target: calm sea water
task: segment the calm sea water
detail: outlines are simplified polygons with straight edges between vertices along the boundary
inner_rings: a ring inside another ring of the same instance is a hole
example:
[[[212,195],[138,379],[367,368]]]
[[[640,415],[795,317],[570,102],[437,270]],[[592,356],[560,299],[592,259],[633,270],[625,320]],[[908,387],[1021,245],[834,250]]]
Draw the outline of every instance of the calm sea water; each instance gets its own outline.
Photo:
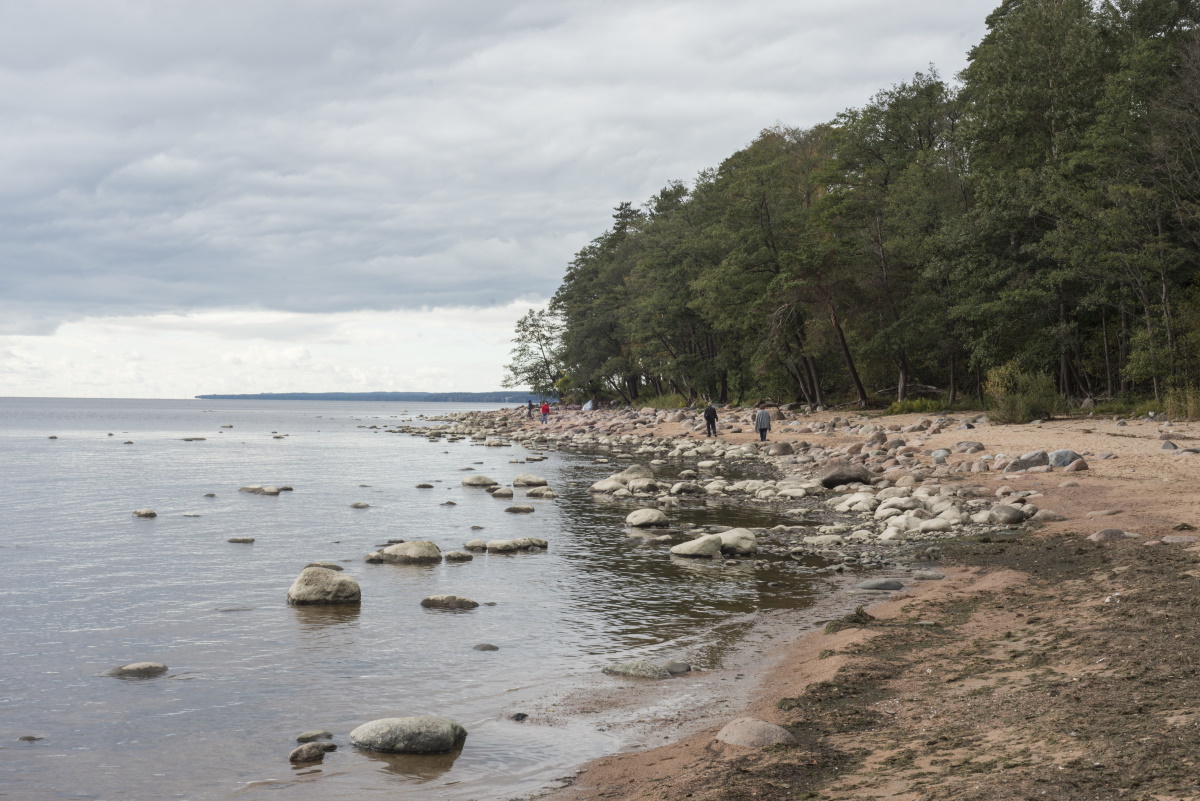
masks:
[[[630,507],[593,500],[585,488],[625,464],[597,465],[587,456],[555,452],[539,464],[509,464],[525,450],[428,441],[367,428],[425,414],[465,410],[466,405],[311,402],[0,399],[0,799],[295,799],[380,797],[400,791],[414,799],[511,797],[563,774],[572,766],[621,746],[615,735],[580,725],[557,727],[513,723],[508,714],[596,677],[603,664],[633,658],[711,658],[712,633],[759,609],[803,607],[820,590],[790,574],[778,588],[776,571],[719,570],[671,559],[662,545],[640,546],[621,530]],[[347,746],[347,732],[376,717],[441,714],[462,722],[471,734],[457,757],[378,759]],[[451,551],[472,538],[542,537],[551,543],[546,554],[477,555],[473,562],[430,566],[367,565],[361,557],[389,539],[428,539]],[[362,585],[363,603],[355,611],[288,607],[285,592],[306,563],[336,560]],[[537,502],[534,515],[505,515],[506,503],[461,485],[465,467],[507,484],[520,471],[544,475],[561,497]],[[331,729],[342,746],[318,768],[294,769],[285,760],[298,732]],[[419,599],[438,592],[459,594],[496,604],[461,614],[421,609]],[[111,667],[143,659],[167,663],[170,676],[141,682],[102,676]],[[296,491],[269,498],[236,492],[245,484],[290,484]],[[682,509],[679,520],[715,522],[713,510]],[[724,522],[757,525],[777,522],[743,512]],[[140,507],[158,511],[155,520],[133,518]],[[228,544],[234,536],[255,536],[254,545]],[[472,650],[483,641],[500,646],[496,653]],[[22,734],[44,737],[34,744],[16,741]]]

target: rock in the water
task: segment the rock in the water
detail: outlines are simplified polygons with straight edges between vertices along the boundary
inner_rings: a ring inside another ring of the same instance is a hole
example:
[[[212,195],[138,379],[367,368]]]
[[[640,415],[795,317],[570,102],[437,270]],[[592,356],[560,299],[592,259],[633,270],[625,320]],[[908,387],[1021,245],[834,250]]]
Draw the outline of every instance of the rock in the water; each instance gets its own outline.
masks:
[[[444,554],[444,559],[448,562],[461,562],[472,561],[474,557],[472,554],[464,551],[451,551]]]
[[[105,675],[122,678],[149,678],[158,676],[167,672],[169,668],[165,664],[153,662],[136,662],[110,669]]]
[[[295,748],[289,755],[289,760],[293,763],[309,763],[322,761],[326,753],[337,749],[337,745],[333,743],[323,742],[309,742]]]
[[[518,505],[505,508],[505,512],[516,514],[527,514],[535,512],[535,507],[526,505]]]
[[[432,489],[433,485],[429,483],[420,483],[416,485],[416,488],[423,489]]]
[[[492,497],[498,499],[509,500],[514,497],[514,491],[510,488],[504,487],[500,487],[490,494]]]
[[[355,502],[350,505],[350,508],[357,509],[364,509],[369,508],[370,504],[363,502]]]
[[[337,563],[325,561],[318,561],[316,562],[312,562],[306,565],[305,568],[312,567],[319,567],[341,572],[345,569]]]
[[[903,583],[896,579],[878,578],[862,581],[855,585],[856,589],[893,591],[903,589]]]
[[[741,747],[759,748],[780,745],[794,745],[798,742],[791,733],[781,726],[753,718],[740,718],[732,721],[720,730],[715,738],[720,742]]]
[[[479,651],[498,651],[499,647],[493,644],[487,643],[481,643],[474,646],[473,645],[473,649]]]
[[[299,743],[307,743],[323,739],[327,740],[333,737],[332,732],[325,730],[310,730],[302,733],[295,739]]]
[[[659,509],[638,509],[628,515],[625,522],[628,526],[635,527],[647,527],[666,526],[669,521],[667,515]]]
[[[665,667],[645,660],[633,660],[602,668],[605,674],[625,677],[655,679],[663,679],[670,678],[671,674]]]
[[[361,600],[361,588],[356,580],[337,571],[322,567],[306,567],[293,583],[287,594],[288,603],[295,605],[359,604]]]
[[[534,487],[547,486],[548,482],[545,478],[527,473],[521,473],[514,478],[512,483],[514,487]]]
[[[254,537],[234,537],[227,540],[228,543],[239,544],[252,544],[256,541]]]
[[[706,535],[693,540],[675,545],[670,549],[670,553],[680,556],[699,558],[712,558],[721,555],[722,541],[720,535]]]
[[[432,563],[440,562],[442,558],[441,551],[435,543],[427,541],[414,541],[391,545],[377,552],[367,555],[366,562],[384,562],[396,564],[409,564]]]
[[[133,516],[141,518],[153,518],[157,517],[157,513],[151,509],[140,509],[132,511]]]
[[[834,461],[819,473],[818,477],[824,487],[829,488],[852,483],[870,483],[872,475],[865,466],[841,461]]]
[[[454,595],[435,595],[423,599],[420,603],[422,607],[428,608],[451,609],[473,609],[478,607],[479,603],[471,599]]]
[[[716,535],[721,541],[721,552],[728,555],[745,556],[757,553],[758,549],[757,539],[754,533],[744,528],[735,528]]]
[[[472,487],[487,487],[497,485],[499,482],[481,474],[477,474],[465,478],[461,481],[462,485]]]
[[[418,717],[388,718],[372,721],[355,728],[350,734],[351,743],[358,747],[373,751],[389,753],[414,753],[419,754],[446,753],[462,746],[467,736],[466,730],[459,724],[446,718],[435,716],[416,716]]]

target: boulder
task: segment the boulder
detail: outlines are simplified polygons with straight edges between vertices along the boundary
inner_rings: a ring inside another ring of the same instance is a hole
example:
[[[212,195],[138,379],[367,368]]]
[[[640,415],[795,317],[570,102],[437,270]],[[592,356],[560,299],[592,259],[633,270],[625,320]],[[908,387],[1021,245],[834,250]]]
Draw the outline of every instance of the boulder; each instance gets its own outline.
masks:
[[[625,484],[618,480],[613,478],[609,478],[597,482],[590,487],[588,491],[594,493],[611,493],[621,489],[625,489]]]
[[[149,678],[158,676],[167,672],[169,668],[165,664],[153,662],[136,662],[113,668],[106,672],[106,675],[121,678]]]
[[[903,589],[903,583],[897,579],[877,578],[863,581],[855,585],[856,589],[875,590],[884,590],[891,591]]]
[[[789,731],[781,726],[753,718],[739,718],[730,722],[719,731],[716,738],[719,742],[742,747],[757,748],[781,745],[797,745],[797,740]]]
[[[252,544],[256,541],[254,537],[234,537],[227,539],[227,543],[240,544]]]
[[[818,478],[824,487],[829,488],[852,483],[870,483],[872,475],[865,466],[841,461],[836,459],[818,473]]]
[[[1049,453],[1048,458],[1050,466],[1058,468],[1062,468],[1066,467],[1075,461],[1081,458],[1079,454],[1070,449],[1059,449]]]
[[[493,498],[505,500],[511,500],[514,496],[514,491],[510,488],[504,487],[500,487],[490,494]]]
[[[1044,451],[1034,451],[1025,454],[1011,461],[1005,468],[1005,472],[1015,472],[1049,464],[1049,459],[1048,454]]]
[[[556,493],[547,486],[542,487],[535,487],[528,490],[525,494],[527,498],[531,498],[552,499],[557,497]]]
[[[784,442],[776,442],[767,447],[767,456],[777,456],[790,455],[794,454],[794,450],[791,444]]]
[[[699,558],[711,558],[721,555],[722,541],[720,535],[706,535],[693,540],[676,545],[670,549],[670,553],[680,556]]]
[[[289,761],[293,763],[306,763],[322,761],[326,753],[337,749],[337,744],[326,742],[308,742],[294,749],[289,755]]]
[[[388,753],[411,753],[422,754],[445,753],[461,747],[467,736],[466,730],[457,722],[437,716],[418,716],[416,717],[388,718],[372,721],[355,728],[350,734],[350,740],[353,745],[367,750]]]
[[[141,518],[153,518],[157,517],[157,513],[154,510],[148,509],[133,510],[133,516]]]
[[[1094,542],[1100,542],[1120,540],[1126,538],[1126,532],[1120,529],[1110,529],[1101,530],[1089,535],[1087,539]]]
[[[427,541],[414,541],[394,544],[368,556],[367,561],[373,561],[400,564],[435,563],[442,561],[442,555],[438,546],[434,543]]]
[[[488,652],[500,650],[498,646],[488,643],[481,643],[473,646],[473,650],[480,651]]]
[[[721,541],[721,553],[732,555],[749,555],[758,552],[758,544],[755,534],[747,529],[743,528],[735,528],[716,535]]]
[[[989,522],[998,525],[1015,525],[1024,522],[1025,518],[1024,512],[1016,507],[1004,504],[1000,504],[993,507],[989,512]]]
[[[625,521],[628,526],[633,527],[649,527],[666,526],[669,521],[667,515],[659,509],[639,509],[629,514]]]
[[[527,514],[535,512],[535,507],[526,505],[518,505],[507,507],[504,511],[508,513],[519,514]]]
[[[461,485],[471,487],[485,487],[494,486],[500,483],[487,476],[480,474],[475,474],[462,479]]]
[[[321,567],[306,567],[294,582],[287,593],[287,603],[297,605],[342,604],[359,604],[361,600],[361,588],[356,580],[337,571]]]
[[[663,666],[644,660],[633,660],[631,661],[609,666],[602,668],[605,674],[625,677],[653,679],[665,679],[671,677],[671,673]]]
[[[512,485],[515,487],[534,487],[547,486],[548,482],[545,478],[526,473],[522,473],[513,478]]]
[[[473,555],[464,551],[451,551],[444,554],[444,559],[448,562],[464,562],[473,560]]]
[[[478,608],[479,603],[471,599],[454,595],[437,595],[424,598],[420,603],[423,608],[454,609],[461,610]]]
[[[1082,458],[1081,458],[1069,464],[1064,470],[1066,472],[1070,472],[1085,471],[1089,469],[1088,463]]]
[[[648,467],[644,465],[633,465],[620,472],[613,475],[610,478],[617,480],[624,484],[636,479],[654,478],[653,471]]]

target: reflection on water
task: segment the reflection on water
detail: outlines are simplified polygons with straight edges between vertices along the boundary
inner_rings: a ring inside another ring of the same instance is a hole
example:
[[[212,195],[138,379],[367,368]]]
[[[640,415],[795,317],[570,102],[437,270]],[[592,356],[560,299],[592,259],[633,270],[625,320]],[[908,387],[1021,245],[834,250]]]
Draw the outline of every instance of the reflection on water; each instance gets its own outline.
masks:
[[[462,754],[462,749],[447,753],[423,755],[415,754],[396,754],[382,753],[359,748],[354,748],[358,754],[378,764],[385,773],[422,783],[437,779],[448,773]]]
[[[0,399],[0,514],[7,573],[22,580],[0,583],[2,737],[44,736],[28,749],[0,748],[0,785],[10,797],[38,801],[68,797],[261,798],[284,786],[289,801],[368,794],[401,785],[412,798],[477,798],[485,787],[516,795],[614,747],[611,737],[579,721],[558,727],[512,723],[507,716],[541,698],[599,676],[600,666],[628,658],[677,659],[714,667],[755,610],[806,607],[822,586],[783,565],[673,559],[667,542],[628,536],[623,520],[634,505],[590,496],[587,486],[630,463],[592,464],[590,457],[553,452],[537,465],[511,464],[524,450],[438,442],[359,427],[394,422],[395,405],[297,402],[75,401]],[[460,721],[471,731],[465,750],[451,759],[367,758],[348,745],[347,732],[368,720],[421,714],[443,715]],[[389,540],[432,540],[445,552],[476,538],[505,539],[536,536],[550,542],[545,553],[479,554],[470,562],[429,565],[366,564],[361,558]],[[288,586],[310,561],[336,561],[362,585],[361,606],[288,606]],[[558,500],[519,499],[536,507],[533,515],[510,515],[484,491],[462,487],[462,476],[482,473],[506,484],[520,471],[544,475],[559,494]],[[732,509],[699,501],[670,513],[674,523],[768,526],[779,522],[769,511]],[[327,728],[340,746],[317,769],[295,773],[286,760],[298,733]],[[136,660],[169,664],[169,677],[124,683],[101,673]],[[425,610],[419,600],[438,593],[468,596],[482,605],[469,611]],[[275,498],[237,492],[238,486],[275,483],[296,488]],[[154,508],[157,519],[132,518],[139,508]],[[234,536],[255,536],[253,546],[229,544]]]

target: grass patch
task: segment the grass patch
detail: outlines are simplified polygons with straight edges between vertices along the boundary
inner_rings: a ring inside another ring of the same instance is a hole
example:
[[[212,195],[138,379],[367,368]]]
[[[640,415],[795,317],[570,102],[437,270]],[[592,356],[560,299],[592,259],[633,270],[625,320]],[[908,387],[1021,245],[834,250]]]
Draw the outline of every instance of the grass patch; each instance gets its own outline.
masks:
[[[824,634],[833,634],[844,629],[865,627],[875,620],[875,617],[866,612],[863,606],[858,606],[853,612],[845,615],[837,620],[829,621],[824,628]]]

